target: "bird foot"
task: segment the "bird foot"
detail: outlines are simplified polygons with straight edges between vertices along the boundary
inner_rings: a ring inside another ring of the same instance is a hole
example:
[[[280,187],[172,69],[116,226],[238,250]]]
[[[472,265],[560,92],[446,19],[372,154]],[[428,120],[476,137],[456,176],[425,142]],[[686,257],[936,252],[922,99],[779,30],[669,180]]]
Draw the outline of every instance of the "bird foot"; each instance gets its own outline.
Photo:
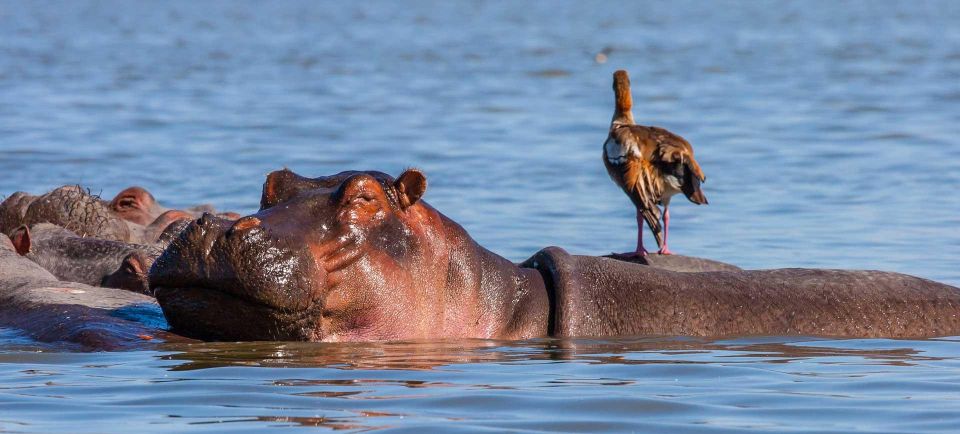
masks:
[[[640,257],[646,257],[649,252],[644,249],[639,250],[631,252],[619,253],[613,252],[611,256],[618,259],[632,259]]]
[[[673,255],[674,253],[667,248],[665,247],[658,251],[658,254],[663,255]]]

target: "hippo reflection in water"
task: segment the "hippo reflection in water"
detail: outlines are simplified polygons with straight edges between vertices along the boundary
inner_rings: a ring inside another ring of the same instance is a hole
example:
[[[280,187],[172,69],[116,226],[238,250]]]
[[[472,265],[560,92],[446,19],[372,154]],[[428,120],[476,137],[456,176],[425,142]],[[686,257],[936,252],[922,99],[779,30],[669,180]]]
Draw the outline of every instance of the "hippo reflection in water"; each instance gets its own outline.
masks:
[[[153,264],[149,281],[173,331],[195,338],[219,340],[275,340],[354,341],[435,338],[493,338],[512,339],[551,336],[674,335],[717,336],[746,335],[810,335],[864,337],[916,337],[960,334],[960,289],[907,275],[886,272],[797,269],[750,271],[677,272],[610,259],[570,255],[558,248],[543,249],[521,265],[514,264],[478,245],[463,228],[420,200],[426,189],[425,175],[411,168],[395,179],[381,172],[345,172],[328,177],[306,178],[287,170],[270,173],[264,185],[260,211],[233,222],[207,215],[188,225]]]

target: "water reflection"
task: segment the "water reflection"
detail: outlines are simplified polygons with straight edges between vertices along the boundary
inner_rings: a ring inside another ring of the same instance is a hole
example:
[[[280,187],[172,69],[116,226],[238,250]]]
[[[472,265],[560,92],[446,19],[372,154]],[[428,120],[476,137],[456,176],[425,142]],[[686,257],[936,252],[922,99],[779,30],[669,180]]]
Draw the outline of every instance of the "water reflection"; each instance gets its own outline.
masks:
[[[348,370],[429,370],[468,363],[544,363],[561,361],[603,364],[637,365],[641,364],[756,363],[786,364],[808,360],[818,360],[822,363],[844,363],[845,359],[857,364],[872,363],[883,365],[910,366],[915,363],[942,359],[902,345],[898,341],[870,340],[865,342],[888,342],[889,348],[859,348],[854,345],[865,340],[848,340],[834,341],[823,339],[793,341],[774,338],[730,341],[678,337],[672,338],[580,339],[543,339],[524,341],[473,340],[365,343],[330,343],[270,342],[166,344],[160,348],[171,353],[161,358],[178,363],[169,368],[175,372],[231,366],[288,367],[318,367]],[[357,385],[369,381],[361,379],[345,380],[318,380],[312,384]],[[437,387],[441,385],[410,381],[405,387]],[[820,346],[820,342],[833,343],[840,346]],[[281,385],[293,386],[302,384],[292,382]]]

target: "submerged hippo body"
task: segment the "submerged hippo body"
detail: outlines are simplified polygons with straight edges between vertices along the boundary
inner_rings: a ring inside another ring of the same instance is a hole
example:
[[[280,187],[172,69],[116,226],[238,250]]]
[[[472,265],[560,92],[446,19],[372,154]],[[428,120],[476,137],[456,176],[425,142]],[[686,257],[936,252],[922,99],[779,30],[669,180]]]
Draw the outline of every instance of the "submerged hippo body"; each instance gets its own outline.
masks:
[[[160,247],[127,243],[79,236],[69,230],[47,223],[40,223],[30,227],[22,226],[13,232],[11,237],[18,252],[50,272],[60,280],[83,283],[89,285],[110,287],[130,290],[143,293],[149,293],[146,272],[162,251]]]
[[[188,225],[156,261],[150,273],[150,282],[173,330],[191,337],[218,340],[286,340],[345,341],[432,338],[524,338],[546,336],[682,335],[711,336],[748,335],[806,335],[880,337],[916,337],[960,334],[960,289],[901,274],[882,272],[796,269],[749,271],[698,262],[695,258],[659,257],[646,266],[604,258],[570,256],[558,248],[545,249],[519,267],[476,244],[461,227],[419,199],[426,189],[426,178],[417,170],[408,170],[397,179],[379,172],[346,172],[329,177],[305,178],[286,170],[270,173],[265,184],[259,213],[231,222],[208,215]],[[663,268],[682,270],[728,270],[679,272]]]
[[[143,347],[167,340],[180,341],[184,339],[164,331],[168,326],[154,300],[144,295],[117,289],[96,287],[74,282],[61,281],[35,263],[17,253],[9,239],[0,236],[0,327],[10,327],[18,329],[28,336],[43,342],[72,343],[87,349],[118,349]]]

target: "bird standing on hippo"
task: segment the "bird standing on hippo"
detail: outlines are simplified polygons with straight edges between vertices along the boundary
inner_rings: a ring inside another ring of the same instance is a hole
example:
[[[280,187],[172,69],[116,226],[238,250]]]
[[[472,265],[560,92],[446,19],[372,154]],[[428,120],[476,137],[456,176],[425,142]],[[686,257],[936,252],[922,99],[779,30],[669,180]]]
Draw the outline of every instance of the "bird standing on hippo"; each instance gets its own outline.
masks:
[[[207,214],[186,226],[154,263],[148,279],[173,331],[190,337],[209,340],[268,340],[353,341],[451,338],[515,339],[551,336],[687,335],[702,336],[785,335],[903,338],[960,335],[960,289],[921,278],[888,272],[800,269],[679,272],[612,259],[570,255],[558,248],[546,248],[521,264],[515,264],[478,245],[463,228],[421,200],[428,184],[423,173],[411,168],[397,178],[375,171],[354,171],[310,179],[285,170],[270,173],[264,185],[260,211],[233,222]],[[676,269],[690,258],[665,255]]]
[[[603,146],[603,161],[610,177],[628,196],[636,207],[637,243],[635,251],[619,255],[625,257],[646,256],[647,252],[643,245],[643,225],[645,221],[655,237],[661,255],[673,254],[667,246],[670,220],[669,207],[672,196],[681,192],[693,203],[703,205],[709,203],[699,185],[707,179],[694,157],[692,146],[685,139],[662,128],[636,125],[632,111],[632,99],[629,77],[626,71],[620,70],[614,73],[613,87],[615,95],[615,109],[607,139]],[[663,205],[663,225],[661,230],[661,212],[658,205]]]

